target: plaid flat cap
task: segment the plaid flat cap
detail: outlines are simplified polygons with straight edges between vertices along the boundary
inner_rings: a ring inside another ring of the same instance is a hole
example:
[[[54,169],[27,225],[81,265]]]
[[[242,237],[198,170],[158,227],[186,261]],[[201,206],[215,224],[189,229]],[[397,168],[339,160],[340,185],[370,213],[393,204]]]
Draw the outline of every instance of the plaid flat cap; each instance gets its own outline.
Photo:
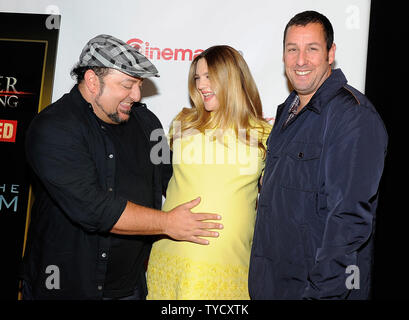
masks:
[[[124,42],[110,35],[101,34],[93,38],[86,44],[81,53],[79,59],[79,67],[91,66],[113,68],[118,70],[133,77],[145,78],[154,76],[159,77],[158,71],[154,65],[142,54],[138,50]]]

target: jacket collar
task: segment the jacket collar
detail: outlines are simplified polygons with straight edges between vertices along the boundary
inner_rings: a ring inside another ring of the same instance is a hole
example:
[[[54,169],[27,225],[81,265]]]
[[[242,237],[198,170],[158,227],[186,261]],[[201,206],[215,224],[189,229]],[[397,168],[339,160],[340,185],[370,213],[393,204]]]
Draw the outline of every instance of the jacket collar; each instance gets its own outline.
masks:
[[[331,74],[323,83],[315,93],[309,102],[306,107],[320,114],[322,110],[328,103],[338,92],[342,87],[344,87],[347,82],[347,80],[341,69],[333,69]]]
[[[305,108],[309,109],[317,113],[321,113],[322,110],[327,104],[347,82],[347,80],[341,69],[333,69],[331,74],[323,83],[315,93]],[[283,104],[277,108],[281,109],[285,106],[289,106],[293,102],[295,97],[297,94],[294,89],[289,96]]]
[[[75,84],[71,90],[70,93],[78,104],[83,105],[90,105],[84,98],[79,90],[78,85],[79,84]]]
[[[73,102],[73,106],[79,111],[77,112],[88,114],[92,114],[94,115],[93,109],[91,104],[85,100],[80,91],[79,92],[78,84],[75,84],[71,90],[69,94]]]

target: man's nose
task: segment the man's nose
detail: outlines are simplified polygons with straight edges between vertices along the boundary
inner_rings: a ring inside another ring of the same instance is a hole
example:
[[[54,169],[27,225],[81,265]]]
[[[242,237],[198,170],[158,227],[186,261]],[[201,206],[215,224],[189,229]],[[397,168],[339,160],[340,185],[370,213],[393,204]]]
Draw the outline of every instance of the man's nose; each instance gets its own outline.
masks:
[[[299,50],[298,52],[297,59],[297,65],[302,66],[306,63],[306,55],[304,51],[303,50]]]
[[[131,94],[128,96],[135,102],[136,102],[140,101],[141,97],[141,87],[138,85],[134,85],[132,89]]]

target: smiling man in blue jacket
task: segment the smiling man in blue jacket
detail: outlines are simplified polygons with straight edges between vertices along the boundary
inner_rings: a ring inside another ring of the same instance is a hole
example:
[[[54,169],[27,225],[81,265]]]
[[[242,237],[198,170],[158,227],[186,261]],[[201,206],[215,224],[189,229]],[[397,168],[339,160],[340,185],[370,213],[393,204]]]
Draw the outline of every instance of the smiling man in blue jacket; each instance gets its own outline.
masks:
[[[252,299],[367,299],[370,295],[370,290],[374,229],[379,184],[383,170],[388,138],[383,122],[371,102],[361,93],[347,84],[347,80],[340,69],[332,69],[336,47],[333,41],[333,31],[330,21],[323,15],[314,11],[305,11],[294,16],[287,25],[284,34],[283,59],[287,77],[294,89],[285,102],[278,107],[275,124],[268,140],[268,151],[259,204],[250,264],[249,291]]]

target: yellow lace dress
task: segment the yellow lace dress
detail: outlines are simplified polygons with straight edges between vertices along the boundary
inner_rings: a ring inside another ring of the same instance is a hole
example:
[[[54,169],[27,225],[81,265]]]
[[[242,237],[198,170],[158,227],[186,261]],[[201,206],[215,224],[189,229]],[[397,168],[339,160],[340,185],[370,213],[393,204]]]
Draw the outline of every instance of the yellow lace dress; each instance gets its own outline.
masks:
[[[213,132],[206,132],[176,139],[173,145],[173,175],[169,183],[163,210],[168,211],[181,204],[201,196],[201,202],[191,212],[217,213],[221,215],[224,229],[218,230],[219,238],[209,238],[210,245],[202,245],[166,238],[156,241],[153,245],[149,261],[147,273],[148,294],[147,299],[153,300],[168,299],[200,300],[209,299],[231,299],[238,300],[249,299],[248,288],[248,278],[249,262],[256,212],[256,202],[258,191],[258,180],[264,167],[263,153],[256,147],[249,146],[235,138],[233,134],[224,133],[224,144],[212,137]],[[263,141],[265,143],[271,129],[270,125],[264,130]]]

